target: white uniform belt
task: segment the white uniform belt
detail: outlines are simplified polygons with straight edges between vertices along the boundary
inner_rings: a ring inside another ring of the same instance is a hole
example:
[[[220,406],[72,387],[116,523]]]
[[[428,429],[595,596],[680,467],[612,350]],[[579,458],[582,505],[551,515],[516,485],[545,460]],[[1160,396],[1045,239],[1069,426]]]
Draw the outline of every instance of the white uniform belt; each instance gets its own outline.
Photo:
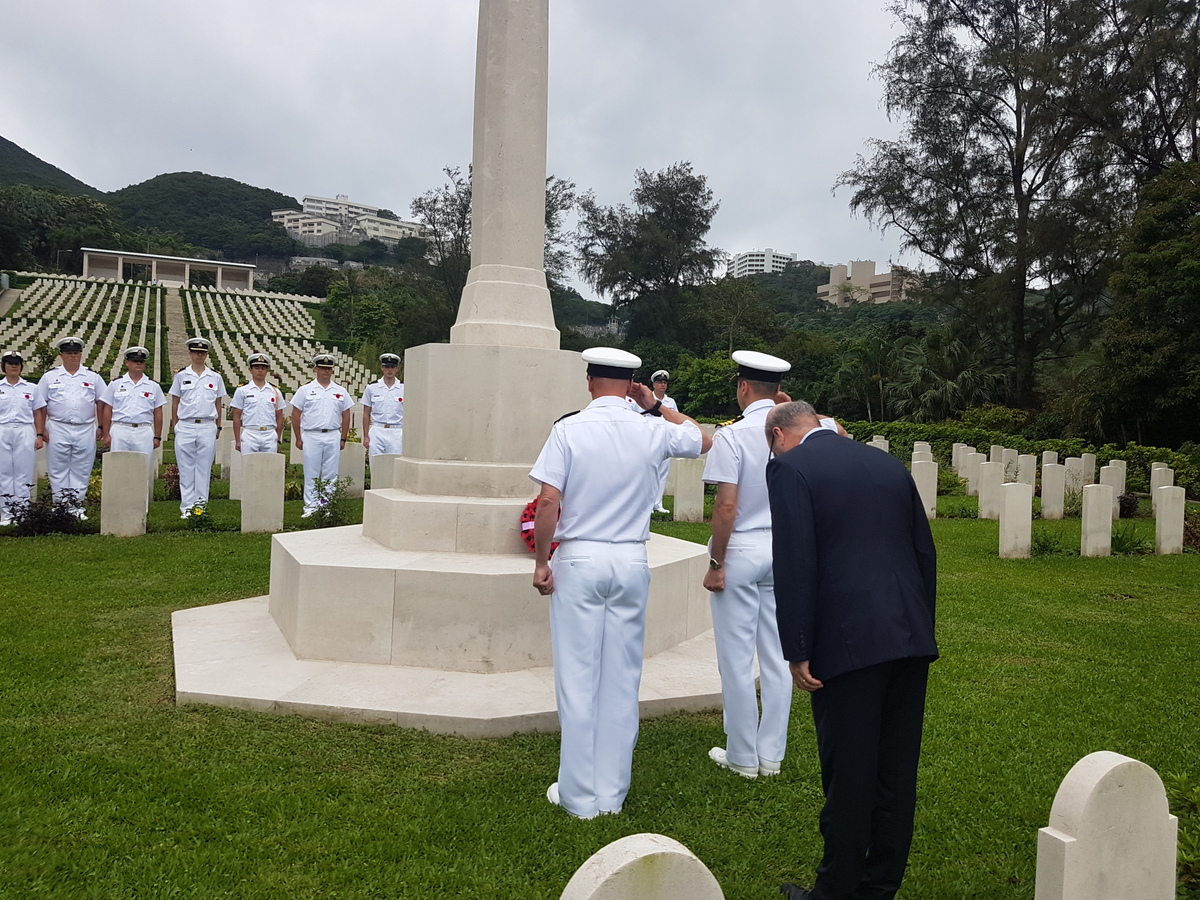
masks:
[[[559,541],[560,547],[569,543],[590,543],[608,545],[645,545],[646,541],[640,540],[618,541],[606,541],[594,540],[583,538],[566,538]]]
[[[274,426],[247,426],[248,430],[253,430],[261,432],[268,431],[273,431],[275,430]]]
[[[121,421],[116,421],[112,423],[114,426],[119,425],[132,428],[147,427],[151,427],[152,423],[148,422],[137,423]]]
[[[308,433],[323,433],[336,432],[341,430],[338,428],[316,428],[312,429],[302,429],[303,432]]]
[[[381,427],[385,429],[396,428],[401,428],[403,424],[399,423],[384,423],[372,422],[372,427]]]
[[[0,423],[0,427],[7,427],[22,428],[33,427],[34,422],[21,423],[17,423]]]
[[[94,419],[78,422],[51,417],[49,421],[75,426],[94,424],[96,420]]]

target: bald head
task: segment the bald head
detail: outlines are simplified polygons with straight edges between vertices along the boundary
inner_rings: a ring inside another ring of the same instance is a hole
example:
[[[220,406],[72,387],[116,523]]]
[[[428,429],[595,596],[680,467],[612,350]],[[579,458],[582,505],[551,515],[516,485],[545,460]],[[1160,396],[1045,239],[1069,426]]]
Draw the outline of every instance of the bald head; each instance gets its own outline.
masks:
[[[807,433],[821,424],[813,406],[805,401],[791,401],[778,404],[768,412],[765,424],[766,439],[776,454],[785,452],[798,444]]]

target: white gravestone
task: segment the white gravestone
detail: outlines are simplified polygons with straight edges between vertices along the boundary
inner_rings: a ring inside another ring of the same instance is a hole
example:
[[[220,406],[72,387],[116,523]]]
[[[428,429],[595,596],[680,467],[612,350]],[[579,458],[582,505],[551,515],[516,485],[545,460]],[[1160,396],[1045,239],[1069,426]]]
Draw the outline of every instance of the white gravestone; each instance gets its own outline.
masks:
[[[1016,480],[1032,486],[1036,483],[1037,465],[1037,456],[1030,454],[1023,454],[1018,456],[1017,471]]]
[[[365,446],[360,442],[348,442],[341,451],[339,461],[338,479],[349,479],[349,483],[346,488],[345,496],[352,499],[363,498],[364,488],[366,457]]]
[[[988,458],[988,462],[1003,462],[1003,457],[1004,447],[1001,445],[991,445],[989,449]]]
[[[696,459],[674,459],[672,465],[676,470],[676,487],[674,498],[673,520],[683,522],[704,522],[704,484],[702,478],[705,461],[704,456]]]
[[[1158,468],[1166,468],[1167,464],[1164,462],[1151,462],[1151,470]]]
[[[868,442],[868,446],[875,447],[885,452],[890,452],[890,444],[886,439],[876,436],[872,441]]]
[[[1099,484],[1106,485],[1111,488],[1113,497],[1112,513],[1112,517],[1115,521],[1120,518],[1119,486],[1121,472],[1118,468],[1110,466],[1104,466],[1100,468],[1099,477]]]
[[[102,455],[101,525],[101,533],[122,536],[134,536],[144,534],[146,529],[148,468],[146,454],[135,451],[110,451]]]
[[[1041,504],[1041,515],[1044,520],[1062,520],[1064,512],[1065,479],[1066,475],[1065,466],[1054,463],[1042,465]]]
[[[1082,453],[1081,458],[1083,481],[1084,484],[1091,484],[1096,483],[1097,463],[1097,458],[1095,453]]]
[[[242,496],[243,470],[243,454],[235,448],[231,448],[229,456],[229,499],[234,500],[240,500]]]
[[[1042,465],[1058,464],[1058,455],[1056,451],[1048,451],[1043,451],[1042,458]]]
[[[1015,449],[1005,448],[1002,453],[1002,461],[1004,465],[1004,482],[1016,481],[1018,473],[1018,462],[1019,454]]]
[[[1183,552],[1183,544],[1186,496],[1184,488],[1176,486],[1163,486],[1156,489],[1155,519],[1156,523],[1155,552],[1160,555],[1179,554]]]
[[[933,462],[933,456],[931,452],[927,451],[914,451],[911,458],[911,462],[915,463],[918,462]]]
[[[1079,457],[1069,457],[1065,460],[1066,474],[1066,490],[1069,492],[1077,492],[1081,491],[1084,484],[1083,475],[1082,459]]]
[[[913,445],[913,453],[922,452],[931,453],[932,451],[931,445],[927,442],[923,441],[916,441]]]
[[[1002,485],[1002,498],[1000,514],[999,556],[1003,558],[1016,559],[1025,559],[1031,556],[1032,510],[1032,502],[1033,490],[1032,485],[1022,482],[1013,482]]]
[[[938,471],[938,464],[930,460],[919,460],[912,463],[912,476],[917,487],[927,518],[932,520],[936,518]]]
[[[965,461],[965,470],[964,475],[967,480],[967,485],[966,492],[967,496],[978,496],[978,485],[981,465],[987,460],[986,455],[978,452],[974,452],[966,454]]]
[[[370,469],[372,490],[377,490],[394,487],[394,480],[395,460],[399,458],[401,454],[377,454],[369,457],[368,462]]]
[[[681,843],[662,835],[645,833],[624,837],[602,848],[585,861],[568,883],[559,900],[724,900],[724,895],[716,879],[704,864]]]
[[[244,455],[242,462],[243,486],[241,502],[241,532],[262,532],[275,533],[283,530],[285,460],[282,453],[253,453]]]
[[[1112,509],[1112,490],[1110,486],[1099,484],[1090,484],[1083,487],[1083,500],[1080,556],[1086,557],[1106,557],[1111,555]]]
[[[952,445],[952,452],[951,461],[952,467],[956,473],[961,476],[965,454],[968,450],[968,445],[961,442],[957,442]]]
[[[1157,511],[1157,504],[1159,495],[1157,489],[1164,486],[1170,486],[1174,484],[1174,470],[1163,465],[1160,465],[1156,467],[1152,467],[1150,474],[1150,491],[1152,502],[1152,510]]]
[[[1119,471],[1119,476],[1115,490],[1118,496],[1125,494],[1126,490],[1127,462],[1123,460],[1114,459],[1109,461],[1109,465]]]
[[[1157,773],[1142,762],[1108,751],[1098,751],[1084,757],[1072,767],[1055,795],[1047,827],[1038,830],[1035,900],[1173,900],[1176,894],[1177,819],[1170,814],[1165,790]]]
[[[232,427],[226,422],[217,422],[223,427],[217,441],[215,461],[221,468],[221,478],[229,479],[230,453],[233,448],[233,438]]]
[[[995,520],[1000,517],[1001,493],[1001,487],[1003,483],[1003,462],[987,462],[981,464],[978,485],[979,509],[979,518]]]

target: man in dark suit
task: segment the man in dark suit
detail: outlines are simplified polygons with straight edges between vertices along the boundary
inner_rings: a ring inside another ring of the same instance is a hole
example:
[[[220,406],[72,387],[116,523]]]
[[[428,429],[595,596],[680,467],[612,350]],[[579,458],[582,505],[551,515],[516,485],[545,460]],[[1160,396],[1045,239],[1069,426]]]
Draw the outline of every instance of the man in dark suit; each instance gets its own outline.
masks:
[[[826,802],[819,819],[825,848],[811,892],[786,883],[780,891],[793,900],[892,900],[900,886],[911,844],[928,666],[938,656],[934,635],[936,553],[918,490],[904,466],[886,453],[823,429],[810,404],[794,402],[778,405],[767,415],[766,435],[776,458],[767,465],[767,480],[773,527],[773,559],[780,640],[796,686],[810,693]]]

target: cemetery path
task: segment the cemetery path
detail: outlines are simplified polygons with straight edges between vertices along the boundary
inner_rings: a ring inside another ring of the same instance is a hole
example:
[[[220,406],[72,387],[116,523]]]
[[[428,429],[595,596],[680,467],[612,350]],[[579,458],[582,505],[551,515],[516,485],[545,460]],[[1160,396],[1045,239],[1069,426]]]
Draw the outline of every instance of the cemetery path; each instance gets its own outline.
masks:
[[[165,296],[165,323],[167,327],[168,375],[189,363],[186,345],[187,337],[182,300],[179,289],[170,289]]]
[[[19,290],[11,288],[0,292],[0,315],[5,315],[20,298],[23,293]]]

